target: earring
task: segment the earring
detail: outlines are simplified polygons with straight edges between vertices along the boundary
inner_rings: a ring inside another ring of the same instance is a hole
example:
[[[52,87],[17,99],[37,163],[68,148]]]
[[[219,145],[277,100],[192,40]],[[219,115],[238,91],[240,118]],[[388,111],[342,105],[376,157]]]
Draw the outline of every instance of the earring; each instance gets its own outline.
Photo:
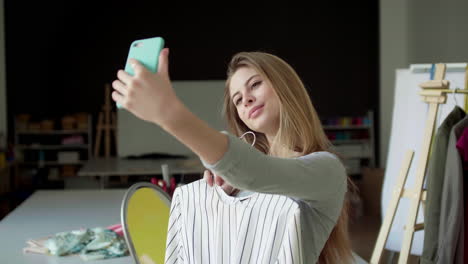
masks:
[[[256,137],[255,133],[251,131],[249,131],[245,132],[245,133],[241,135],[240,139],[242,139],[245,135],[249,133],[253,135],[254,139],[252,144],[250,145],[254,146],[255,145]]]

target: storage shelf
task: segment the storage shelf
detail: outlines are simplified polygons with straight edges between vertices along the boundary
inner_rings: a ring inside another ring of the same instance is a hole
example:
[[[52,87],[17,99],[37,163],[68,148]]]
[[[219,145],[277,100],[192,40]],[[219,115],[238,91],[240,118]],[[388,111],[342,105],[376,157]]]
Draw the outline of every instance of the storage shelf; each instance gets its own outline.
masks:
[[[29,176],[41,174],[41,181],[37,188],[50,187],[64,188],[64,183],[65,177],[76,173],[92,156],[93,139],[92,136],[92,124],[91,115],[87,113],[87,120],[76,119],[76,123],[68,129],[56,126],[49,130],[39,128],[35,129],[29,129],[28,121],[24,124],[15,121],[15,149],[18,153],[18,161],[17,163],[19,175],[28,175],[28,177],[22,177],[29,182],[20,182],[19,186],[32,184]],[[60,124],[60,118],[58,117],[53,120],[55,124]],[[86,121],[86,124],[81,123]]]
[[[73,149],[80,148],[85,149],[89,148],[89,145],[87,144],[74,144],[66,145],[68,144],[58,145],[37,145],[33,144],[35,145],[18,145],[17,147],[21,149],[41,150],[48,150],[67,149]]]
[[[327,130],[343,130],[360,129],[370,129],[371,127],[371,125],[351,125],[347,126],[335,125],[324,125],[323,128]]]
[[[372,155],[368,154],[356,155],[349,155],[343,154],[344,158],[351,159],[355,159],[368,158],[372,158]]]
[[[68,134],[86,134],[89,132],[86,128],[86,130],[53,130],[49,131],[33,130],[20,130],[16,132],[18,135],[22,134],[26,134],[31,135],[29,134],[40,135],[49,135]]]
[[[323,128],[332,145],[332,149],[341,155],[346,160],[345,164],[350,168],[346,169],[353,173],[361,170],[363,166],[375,166],[375,152],[374,147],[375,143],[374,132],[374,124],[373,111],[369,110],[365,116],[356,116],[352,117],[348,116],[328,118],[323,119]],[[363,122],[358,120],[362,118]]]
[[[80,160],[82,161],[72,162],[64,162],[66,163],[55,161],[47,161],[39,162],[41,161],[31,162],[23,162],[20,164],[38,166],[42,164],[45,165],[57,166],[68,165],[81,165],[85,163],[85,161]]]
[[[359,143],[369,143],[370,141],[370,139],[333,139],[335,140],[330,140],[332,143],[341,144]]]

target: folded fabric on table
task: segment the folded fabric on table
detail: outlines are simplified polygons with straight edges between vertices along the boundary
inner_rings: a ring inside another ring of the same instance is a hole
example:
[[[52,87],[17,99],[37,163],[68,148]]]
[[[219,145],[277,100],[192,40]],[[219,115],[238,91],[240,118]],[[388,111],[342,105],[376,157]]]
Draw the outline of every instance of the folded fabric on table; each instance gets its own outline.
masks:
[[[58,256],[63,256],[75,254],[79,254],[82,259],[86,261],[112,258],[124,256],[128,255],[128,249],[124,239],[113,229],[106,229],[98,227],[96,228],[76,230],[58,233],[50,237],[40,240],[28,240],[29,247],[24,249],[24,252],[29,252],[53,255]]]

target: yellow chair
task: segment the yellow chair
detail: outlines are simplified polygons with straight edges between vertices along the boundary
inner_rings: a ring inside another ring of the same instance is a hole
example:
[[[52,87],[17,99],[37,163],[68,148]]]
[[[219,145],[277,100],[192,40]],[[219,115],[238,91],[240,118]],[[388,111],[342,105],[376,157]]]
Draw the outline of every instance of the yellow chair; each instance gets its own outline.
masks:
[[[143,182],[132,185],[127,191],[122,202],[121,213],[121,218],[125,239],[131,254],[137,264],[163,264],[165,255],[167,233],[170,209],[171,197],[158,186],[150,183]]]

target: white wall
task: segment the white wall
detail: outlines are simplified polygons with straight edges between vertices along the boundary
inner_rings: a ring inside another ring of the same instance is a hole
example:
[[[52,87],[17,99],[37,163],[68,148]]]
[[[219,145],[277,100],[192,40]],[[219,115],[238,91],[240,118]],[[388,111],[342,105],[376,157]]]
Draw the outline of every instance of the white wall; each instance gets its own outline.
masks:
[[[410,63],[458,62],[468,62],[468,1],[462,0],[446,0],[442,1],[430,0],[411,0],[408,5],[409,50],[409,59]]]
[[[409,64],[447,62],[468,62],[468,36],[467,32],[468,24],[468,1],[454,0],[439,1],[435,0],[414,0],[410,1],[400,0],[380,0],[380,122],[380,166],[385,167],[387,156],[391,125],[395,79],[395,69],[400,68],[408,68]]]
[[[0,0],[0,134],[4,134],[6,137],[7,129],[6,101],[6,76],[5,53],[5,45],[4,22],[4,1]],[[0,142],[0,146],[2,146],[4,142]]]
[[[118,116],[118,156],[123,157],[131,155],[139,155],[158,152],[159,153],[166,153],[174,155],[179,155],[196,156],[193,152],[174,137],[166,132],[158,126],[141,120],[126,110],[119,109],[117,114]],[[197,80],[195,81],[173,81],[172,84],[177,95],[188,108],[198,117],[205,121],[212,127],[220,131],[225,130],[224,120],[222,116],[222,104],[225,80]]]
[[[385,167],[387,156],[391,125],[395,79],[395,69],[408,66],[408,47],[407,38],[408,34],[407,25],[408,25],[407,4],[407,0],[380,0],[380,136],[380,167]]]

